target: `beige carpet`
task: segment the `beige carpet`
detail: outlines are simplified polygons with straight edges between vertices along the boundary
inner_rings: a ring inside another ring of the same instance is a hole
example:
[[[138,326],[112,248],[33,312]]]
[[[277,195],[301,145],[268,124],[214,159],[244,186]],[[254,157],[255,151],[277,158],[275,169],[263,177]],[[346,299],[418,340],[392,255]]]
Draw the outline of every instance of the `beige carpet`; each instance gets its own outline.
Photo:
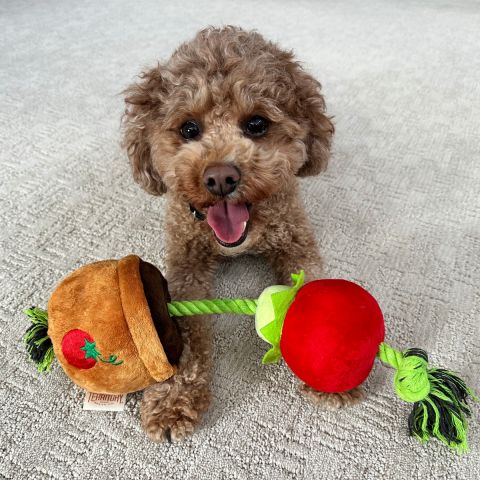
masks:
[[[82,412],[83,395],[56,366],[50,376],[39,376],[26,359],[20,338],[28,324],[20,310],[32,304],[45,305],[52,288],[67,272],[87,262],[134,252],[162,267],[164,201],[144,194],[132,181],[125,156],[119,147],[119,120],[123,106],[118,94],[142,67],[168,55],[177,43],[207,24],[233,23],[257,29],[295,51],[324,84],[330,113],[335,115],[337,130],[334,155],[327,175],[301,182],[308,209],[326,260],[328,276],[357,280],[375,293],[386,315],[388,339],[398,346],[423,346],[436,364],[454,368],[480,391],[480,3],[472,1],[436,0],[418,2],[245,0],[241,2],[195,1],[0,1],[0,208],[1,212],[0,313],[0,365],[2,373],[0,396],[0,478],[112,479],[149,478],[174,479],[469,479],[480,479],[480,431],[478,406],[471,422],[471,454],[459,458],[435,441],[423,447],[407,435],[406,424],[409,406],[396,399],[391,389],[392,372],[377,365],[367,384],[368,399],[358,407],[335,413],[321,413],[298,397],[294,380],[285,367],[262,367],[259,362],[265,347],[247,317],[223,317],[215,322],[214,402],[198,433],[185,443],[158,446],[146,440],[139,426],[139,394],[129,398],[125,413]],[[273,279],[265,264],[248,257],[224,266],[218,278],[218,295],[255,295]]]

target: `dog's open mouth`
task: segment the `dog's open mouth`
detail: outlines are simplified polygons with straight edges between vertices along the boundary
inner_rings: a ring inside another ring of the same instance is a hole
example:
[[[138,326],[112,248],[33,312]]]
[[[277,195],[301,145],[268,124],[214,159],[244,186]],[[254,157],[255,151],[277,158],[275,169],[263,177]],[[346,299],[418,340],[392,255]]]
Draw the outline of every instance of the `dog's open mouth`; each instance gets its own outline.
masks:
[[[214,232],[217,242],[225,247],[234,247],[238,246],[244,242],[247,236],[248,231],[249,213],[249,206],[245,203],[236,203],[228,201],[221,201],[208,208],[207,217],[207,222]]]

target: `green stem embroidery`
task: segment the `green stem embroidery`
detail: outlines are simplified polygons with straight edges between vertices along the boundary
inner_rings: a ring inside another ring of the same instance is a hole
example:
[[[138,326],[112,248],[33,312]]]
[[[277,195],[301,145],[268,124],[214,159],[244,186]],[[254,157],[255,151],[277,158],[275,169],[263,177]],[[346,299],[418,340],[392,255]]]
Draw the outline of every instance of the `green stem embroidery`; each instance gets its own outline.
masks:
[[[102,362],[109,363],[115,366],[123,363],[123,360],[116,361],[118,357],[115,355],[110,355],[108,359],[106,360],[100,355],[99,354],[98,359],[102,361]]]
[[[85,351],[85,359],[92,358],[96,361],[100,360],[105,363],[109,363],[115,366],[122,364],[124,360],[117,361],[118,357],[115,355],[110,355],[108,359],[104,359],[101,354],[96,348],[96,342],[89,342],[87,338],[85,338],[85,346],[79,349]]]

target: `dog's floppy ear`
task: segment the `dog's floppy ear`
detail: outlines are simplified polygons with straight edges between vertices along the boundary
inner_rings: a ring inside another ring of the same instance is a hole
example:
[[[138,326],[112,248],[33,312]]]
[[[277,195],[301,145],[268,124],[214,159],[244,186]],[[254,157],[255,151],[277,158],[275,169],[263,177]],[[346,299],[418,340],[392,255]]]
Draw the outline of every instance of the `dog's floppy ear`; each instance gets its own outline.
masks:
[[[159,174],[156,170],[152,162],[149,138],[149,125],[154,114],[154,110],[161,104],[166,87],[162,77],[160,64],[157,67],[144,72],[140,76],[141,81],[130,86],[124,91],[126,108],[122,121],[123,131],[123,139],[122,146],[126,149],[132,168],[134,180],[148,192],[155,195],[160,195],[166,192],[166,187]]]
[[[325,102],[321,92],[321,84],[297,65],[296,78],[299,116],[302,120],[302,122],[307,128],[307,135],[304,141],[306,148],[306,161],[296,174],[302,177],[316,175],[326,168],[330,153],[330,148],[334,131],[334,126],[330,119],[325,113]]]

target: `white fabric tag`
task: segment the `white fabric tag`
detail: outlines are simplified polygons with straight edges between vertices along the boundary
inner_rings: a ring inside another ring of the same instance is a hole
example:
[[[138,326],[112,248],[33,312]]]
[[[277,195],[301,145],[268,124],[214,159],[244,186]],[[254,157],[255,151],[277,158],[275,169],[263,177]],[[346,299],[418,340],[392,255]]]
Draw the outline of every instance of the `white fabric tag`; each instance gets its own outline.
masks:
[[[104,411],[123,411],[125,406],[126,398],[127,394],[117,394],[119,395],[111,394],[101,394],[85,391],[85,396],[83,406],[83,410]]]

